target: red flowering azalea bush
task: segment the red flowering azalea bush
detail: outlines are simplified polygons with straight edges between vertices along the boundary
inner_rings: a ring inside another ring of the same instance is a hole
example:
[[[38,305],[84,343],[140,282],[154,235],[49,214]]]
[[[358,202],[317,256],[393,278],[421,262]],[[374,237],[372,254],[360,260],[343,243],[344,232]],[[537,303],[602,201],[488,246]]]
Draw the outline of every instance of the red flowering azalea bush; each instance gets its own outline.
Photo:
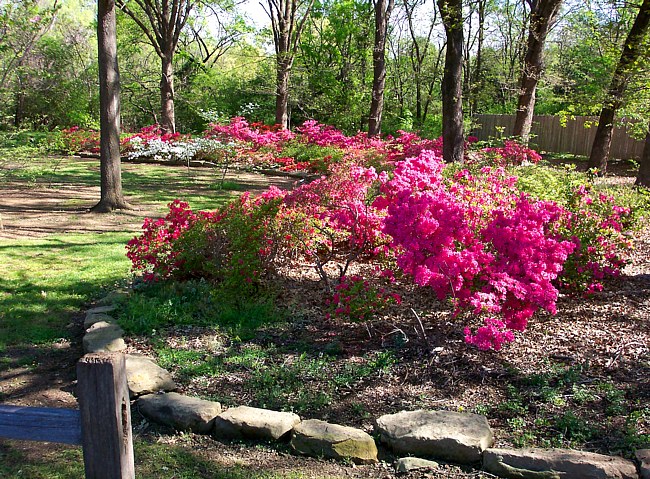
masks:
[[[77,126],[74,126],[70,128],[62,130],[61,134],[62,141],[65,148],[69,153],[77,153],[84,151],[95,153],[99,153],[99,146],[100,136],[98,131],[83,129]]]
[[[328,317],[339,318],[360,322],[369,320],[386,309],[390,304],[401,304],[401,298],[398,294],[392,293],[387,293],[385,289],[378,288],[362,277],[358,275],[344,276],[336,286],[335,291],[331,298],[326,301],[328,308]]]
[[[121,139],[121,150],[124,152],[128,152],[141,147],[146,146],[155,141],[170,144],[181,140],[190,138],[190,135],[182,135],[177,132],[172,133],[168,132],[163,132],[158,123],[141,128],[139,132],[132,135],[128,135]]]
[[[567,208],[572,214],[562,226],[562,234],[574,243],[575,249],[566,262],[559,282],[561,286],[570,292],[581,292],[588,295],[603,290],[603,281],[609,278],[618,277],[626,261],[627,252],[632,248],[630,240],[623,232],[632,225],[631,209],[617,205],[613,197],[602,193],[594,195],[591,185],[581,185],[572,189],[568,199]]]
[[[514,166],[525,164],[537,164],[542,158],[538,152],[514,140],[505,140],[503,146],[499,147],[482,148],[480,157],[483,161],[487,159],[493,164],[503,166],[509,165]]]

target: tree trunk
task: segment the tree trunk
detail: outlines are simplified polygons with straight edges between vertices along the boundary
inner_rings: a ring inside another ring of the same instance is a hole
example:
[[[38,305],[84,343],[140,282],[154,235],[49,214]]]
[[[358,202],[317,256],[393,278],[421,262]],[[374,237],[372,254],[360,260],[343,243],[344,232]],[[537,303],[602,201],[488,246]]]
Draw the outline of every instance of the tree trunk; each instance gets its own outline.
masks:
[[[644,50],[643,39],[648,30],[650,23],[650,0],[644,0],[625,41],[622,53],[613,76],[601,113],[588,164],[589,168],[597,168],[602,176],[606,171],[607,165],[607,158],[609,154],[613,132],[615,114],[622,104],[626,87],[637,61]]]
[[[636,180],[635,185],[642,186],[650,188],[650,125],[645,140],[644,150],[640,162],[639,171]]]
[[[544,71],[543,53],[546,37],[560,10],[562,0],[537,0],[537,4],[531,15],[527,44],[527,48],[520,80],[520,89],[513,135],[521,138],[522,142],[527,144],[529,140],[536,98],[536,87]]]
[[[482,91],[483,83],[483,48],[485,36],[485,9],[487,1],[485,0],[479,0],[477,7],[479,25],[478,26],[478,31],[477,46],[475,58],[475,69],[472,77],[471,98],[469,102],[471,112],[469,113],[472,114],[477,111],[479,103],[478,98],[478,94]]]
[[[289,128],[289,114],[288,110],[289,92],[289,82],[291,67],[291,61],[280,59],[277,60],[276,98],[275,119],[275,123],[279,125],[283,128]]]
[[[163,131],[169,133],[175,133],[175,120],[174,97],[174,87],[173,52],[166,52],[162,59],[162,68],[160,85],[161,101],[161,121],[160,126]]]
[[[22,79],[18,76],[18,90],[15,95],[14,125],[16,128],[20,128],[23,122],[24,117],[25,103],[25,94]]]
[[[380,134],[383,111],[386,70],[385,52],[388,29],[388,24],[394,5],[394,0],[376,0],[374,4],[375,22],[375,30],[373,54],[373,77],[372,94],[368,130],[368,136],[372,137]]]
[[[123,196],[121,182],[120,145],[120,83],[117,56],[116,27],[115,18],[115,0],[98,0],[98,55],[100,98],[100,149],[101,197],[100,202],[90,210],[96,212],[109,212],[116,209],[130,208]]]
[[[438,0],[438,7],[442,16],[447,39],[444,71],[441,89],[442,95],[443,158],[445,162],[463,162],[464,156],[462,90],[463,35],[462,0]]]

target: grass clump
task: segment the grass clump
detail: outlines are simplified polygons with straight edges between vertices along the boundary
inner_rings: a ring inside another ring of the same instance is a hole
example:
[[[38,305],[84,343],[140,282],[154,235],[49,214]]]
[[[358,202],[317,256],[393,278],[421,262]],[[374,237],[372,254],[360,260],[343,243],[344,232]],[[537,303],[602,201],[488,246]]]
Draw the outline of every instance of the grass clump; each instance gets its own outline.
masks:
[[[121,307],[119,314],[120,325],[130,334],[150,334],[172,326],[216,326],[236,339],[250,339],[260,327],[283,320],[283,313],[273,305],[272,297],[262,296],[255,298],[238,296],[235,292],[217,288],[209,282],[197,280],[182,282],[161,282],[145,285],[135,291]]]

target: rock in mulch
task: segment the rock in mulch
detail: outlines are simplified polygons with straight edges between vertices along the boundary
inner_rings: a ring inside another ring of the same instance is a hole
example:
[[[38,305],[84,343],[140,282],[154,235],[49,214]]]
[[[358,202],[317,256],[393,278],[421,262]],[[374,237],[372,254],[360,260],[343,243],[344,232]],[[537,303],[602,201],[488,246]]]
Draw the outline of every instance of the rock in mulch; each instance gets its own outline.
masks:
[[[433,461],[423,459],[415,457],[406,457],[398,460],[396,464],[396,473],[406,473],[415,470],[426,470],[430,471],[435,470],[439,468],[439,464]]]
[[[350,460],[355,463],[362,464],[377,463],[377,448],[375,442],[371,436],[361,430],[350,427],[327,423],[319,420],[306,420],[295,426],[292,435],[291,446],[298,453],[314,457],[331,458],[341,460]]]
[[[418,410],[416,411],[404,411],[394,414],[381,416],[376,423],[377,430],[380,434],[381,441],[398,453],[437,458],[462,464],[472,464],[480,462],[482,451],[494,444],[493,434],[485,417],[480,415],[445,411],[432,411]]]
[[[150,394],[140,397],[136,404],[143,415],[158,423],[166,425],[178,430],[187,430],[204,434],[209,433],[213,426],[214,418],[222,411],[219,403],[181,395],[177,393]]]
[[[300,417],[296,414],[284,412],[279,412],[263,409],[244,406],[241,406],[229,409],[220,414],[215,418],[214,429],[214,434],[217,439],[240,439],[244,438],[257,439],[266,439],[277,440],[284,436],[291,431],[294,426],[300,422]]]
[[[635,453],[636,458],[639,463],[640,475],[641,479],[650,479],[650,449],[644,449],[642,450],[637,450]]]
[[[127,381],[131,397],[135,397],[161,391],[172,391],[178,388],[169,372],[159,366],[153,361],[145,357],[130,355],[126,355],[126,369]]]
[[[115,318],[103,312],[94,313],[88,312],[86,315],[84,322],[84,329],[88,329],[97,323],[102,322],[106,322],[110,324],[116,324]]]
[[[638,479],[635,465],[631,461],[618,457],[608,456],[594,453],[563,449],[487,449],[483,455],[483,468],[487,471],[505,478],[558,479]]]
[[[126,345],[122,337],[123,331],[120,327],[115,324],[108,323],[103,320],[92,325],[83,337],[83,348],[86,353],[103,352],[117,352],[125,349]]]

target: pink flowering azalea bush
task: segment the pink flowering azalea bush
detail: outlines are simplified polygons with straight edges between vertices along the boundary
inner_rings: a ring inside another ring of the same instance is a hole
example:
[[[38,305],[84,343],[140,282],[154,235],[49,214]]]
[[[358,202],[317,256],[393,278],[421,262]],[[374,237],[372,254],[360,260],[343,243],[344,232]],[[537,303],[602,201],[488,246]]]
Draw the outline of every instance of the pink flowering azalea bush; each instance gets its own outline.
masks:
[[[514,187],[514,179],[506,176],[503,170],[484,169],[482,177],[477,178],[464,170],[448,181],[441,175],[444,167],[440,158],[432,152],[425,152],[416,158],[406,160],[397,165],[393,179],[383,185],[388,215],[383,230],[393,238],[393,246],[399,249],[397,264],[417,285],[431,287],[439,299],[451,298],[457,314],[466,310],[485,318],[485,324],[474,333],[466,329],[466,341],[482,349],[500,349],[501,345],[513,339],[512,330],[523,331],[532,315],[541,308],[554,313],[558,292],[552,282],[562,270],[562,265],[574,248],[573,244],[557,235],[563,212],[556,204],[540,202],[519,194]]]
[[[295,135],[289,130],[281,128],[278,124],[270,127],[259,123],[249,124],[244,117],[234,117],[228,125],[211,124],[209,129],[203,134],[207,138],[215,138],[221,140],[235,140],[242,143],[249,144],[252,149],[257,151],[260,147],[269,146],[279,148],[283,143],[293,139]]]
[[[371,147],[364,139],[346,136],[328,127],[309,121],[295,137],[273,140],[277,155],[297,142],[322,148],[342,148],[342,156],[326,164],[324,175],[287,192],[273,187],[260,196],[245,195],[212,213],[192,211],[186,203],[175,200],[166,218],[146,220],[141,235],[128,242],[128,256],[146,281],[202,278],[243,291],[254,292],[286,268],[298,263],[311,265],[325,286],[329,317],[365,322],[403,299],[378,287],[387,279],[409,281],[452,305],[455,316],[468,322],[464,329],[465,342],[483,350],[498,350],[515,338],[540,309],[555,314],[559,289],[589,293],[602,289],[603,280],[620,273],[629,243],[623,234],[629,223],[630,211],[615,204],[610,196],[596,195],[587,187],[572,188],[570,198],[559,201],[542,200],[521,191],[516,178],[499,165],[460,169],[443,164],[440,143],[402,132],[397,138],[373,141]],[[266,140],[252,140],[251,134],[270,138],[281,132],[250,127],[237,120],[227,129],[263,152]],[[375,155],[383,157],[378,169],[367,160]],[[286,166],[293,166],[289,157],[276,156]]]

